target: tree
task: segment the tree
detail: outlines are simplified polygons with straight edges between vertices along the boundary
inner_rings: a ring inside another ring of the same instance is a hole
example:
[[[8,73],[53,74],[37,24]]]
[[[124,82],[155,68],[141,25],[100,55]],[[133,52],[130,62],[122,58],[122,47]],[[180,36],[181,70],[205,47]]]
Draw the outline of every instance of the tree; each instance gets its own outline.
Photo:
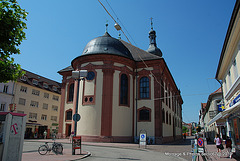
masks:
[[[189,129],[185,126],[182,127],[182,132],[185,133],[189,131]]]
[[[21,69],[20,65],[16,63],[14,63],[14,59],[11,56],[14,54],[20,54],[19,46],[24,39],[26,39],[24,29],[27,29],[25,21],[27,21],[26,16],[27,18],[27,12],[19,6],[19,5],[16,0],[1,0],[0,5],[0,82],[6,82],[10,80],[17,80],[17,78],[21,77],[24,73]]]

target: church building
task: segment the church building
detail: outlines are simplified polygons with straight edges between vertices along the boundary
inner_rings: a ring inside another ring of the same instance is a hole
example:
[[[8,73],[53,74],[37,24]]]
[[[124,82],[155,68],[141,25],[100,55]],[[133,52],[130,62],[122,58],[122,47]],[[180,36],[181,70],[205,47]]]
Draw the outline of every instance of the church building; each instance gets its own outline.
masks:
[[[81,55],[73,59],[70,66],[61,70],[58,72],[62,77],[61,102],[60,115],[59,128],[58,132],[61,137],[69,137],[74,130],[74,125],[73,116],[76,112],[76,102],[78,105],[78,112],[82,118],[77,123],[76,135],[82,136],[82,141],[107,142],[138,142],[140,130],[146,132],[148,144],[160,144],[180,139],[182,138],[182,133],[181,129],[182,123],[182,106],[183,102],[180,91],[175,82],[164,59],[161,51],[156,44],[156,32],[151,28],[149,35],[150,44],[148,49],[145,51],[123,40],[114,38],[106,31],[104,35],[91,40],[85,47]],[[79,86],[79,93],[77,93],[78,81],[72,78],[72,71],[78,71],[86,69],[88,73],[86,78],[80,81]]]

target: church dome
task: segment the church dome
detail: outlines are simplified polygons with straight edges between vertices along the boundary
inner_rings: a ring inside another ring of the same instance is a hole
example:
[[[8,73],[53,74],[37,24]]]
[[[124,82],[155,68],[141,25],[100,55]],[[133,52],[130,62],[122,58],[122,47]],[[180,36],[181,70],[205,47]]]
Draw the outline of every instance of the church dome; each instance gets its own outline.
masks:
[[[162,53],[160,49],[157,47],[151,44],[147,50],[147,52],[154,54],[158,56],[162,57]]]
[[[125,57],[132,59],[133,59],[131,54],[130,52],[124,44],[120,41],[119,40],[112,37],[110,35],[107,31],[103,36],[98,37],[90,41],[85,47],[83,51],[82,55],[101,54],[106,54],[117,55]]]

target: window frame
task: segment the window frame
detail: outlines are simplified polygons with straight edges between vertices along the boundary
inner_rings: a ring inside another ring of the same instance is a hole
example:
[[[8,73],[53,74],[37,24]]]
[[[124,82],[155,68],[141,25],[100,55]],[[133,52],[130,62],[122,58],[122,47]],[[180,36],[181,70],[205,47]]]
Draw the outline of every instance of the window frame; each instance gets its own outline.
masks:
[[[130,80],[129,75],[125,73],[121,73],[119,79],[119,106],[125,106],[129,107],[130,99],[129,100],[130,96]],[[126,79],[124,80],[123,78],[124,74],[127,77],[125,77]],[[123,86],[123,83],[124,83],[125,83],[124,85],[126,86]],[[124,102],[124,98],[126,99]],[[123,82],[123,81],[125,81],[127,82]],[[125,95],[127,96],[124,96]]]
[[[137,118],[138,122],[151,122],[151,108],[149,108],[144,106],[140,108],[137,110],[137,117],[138,119]],[[149,120],[143,120],[139,119],[142,117],[140,115],[142,110],[146,110],[149,111],[148,116],[149,114],[148,119]]]
[[[141,78],[140,76],[138,83],[139,83],[138,98],[141,99],[151,99],[151,77],[147,76],[142,76]],[[145,89],[143,88],[148,88],[148,97],[141,97],[141,89]],[[148,79],[148,87],[142,87],[140,86],[146,82],[141,82],[142,78],[143,79],[146,78]]]

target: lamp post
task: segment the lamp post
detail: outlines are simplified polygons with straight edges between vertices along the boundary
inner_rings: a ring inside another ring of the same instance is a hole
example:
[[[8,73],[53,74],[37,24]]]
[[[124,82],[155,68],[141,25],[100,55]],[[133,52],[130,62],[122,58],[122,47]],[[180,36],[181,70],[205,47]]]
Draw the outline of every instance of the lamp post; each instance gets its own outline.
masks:
[[[75,78],[75,80],[78,80],[77,91],[77,98],[76,103],[75,114],[73,116],[73,120],[75,121],[74,128],[74,136],[76,136],[77,128],[77,123],[80,119],[80,115],[78,113],[78,108],[79,94],[80,80],[85,80],[83,79],[87,77],[87,72],[88,74],[87,70],[81,70],[79,71],[72,71],[72,78]]]

